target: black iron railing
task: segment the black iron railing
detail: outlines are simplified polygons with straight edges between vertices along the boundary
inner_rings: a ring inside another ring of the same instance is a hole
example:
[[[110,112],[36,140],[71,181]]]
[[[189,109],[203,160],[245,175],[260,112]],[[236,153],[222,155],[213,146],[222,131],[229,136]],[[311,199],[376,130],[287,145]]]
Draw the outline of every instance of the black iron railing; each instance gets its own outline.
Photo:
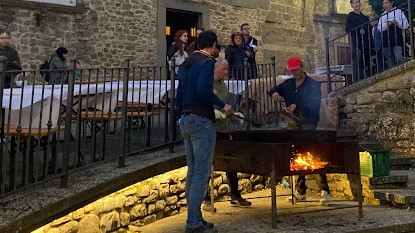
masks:
[[[75,172],[109,160],[118,160],[119,169],[125,166],[125,156],[138,155],[146,151],[166,147],[173,153],[175,145],[181,141],[173,99],[178,82],[173,74],[169,76],[169,67],[131,67],[130,59],[126,56],[123,67],[62,70],[43,70],[63,81],[50,86],[40,74],[40,70],[29,70],[0,72],[3,80],[6,75],[18,81],[9,88],[0,88],[3,114],[1,115],[0,180],[0,198],[21,189],[60,177],[60,187],[66,187],[70,178],[69,171]],[[240,80],[225,80],[231,93],[240,98],[235,108],[243,112],[246,119],[264,124],[275,125],[275,118],[266,118],[266,113],[275,113],[275,104],[265,93],[276,84],[275,57],[270,63],[257,65],[257,79],[248,79],[252,68],[247,64],[233,68],[241,69],[243,74]],[[234,120],[231,125],[232,129],[251,128],[249,122],[240,123]],[[4,61],[5,57],[0,57],[0,66]]]

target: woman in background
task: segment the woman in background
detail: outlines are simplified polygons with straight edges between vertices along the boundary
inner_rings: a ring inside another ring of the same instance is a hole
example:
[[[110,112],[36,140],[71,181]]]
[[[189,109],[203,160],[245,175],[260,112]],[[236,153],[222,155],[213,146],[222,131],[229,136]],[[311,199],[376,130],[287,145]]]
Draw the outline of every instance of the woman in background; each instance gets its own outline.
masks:
[[[236,32],[231,35],[231,39],[232,43],[225,49],[225,58],[228,62],[229,66],[229,70],[228,73],[229,79],[235,80],[244,80],[244,60],[250,55],[249,50],[243,43],[243,36],[240,32]],[[231,92],[230,97],[232,106],[235,111],[239,111],[239,106],[241,102],[242,98],[242,94],[232,94]]]
[[[67,74],[67,66],[66,62],[68,50],[67,49],[63,47],[59,47],[52,56],[52,57],[50,61],[49,68],[51,71],[50,75],[49,84],[62,84],[66,83],[67,79],[66,80]]]
[[[174,56],[175,60],[175,67],[174,71],[177,79],[178,71],[181,65],[188,56],[187,52],[185,51],[185,47],[187,43],[188,38],[188,34],[186,30],[180,30],[175,33],[174,40],[173,44],[169,47],[167,54],[167,59],[169,66],[170,71],[173,64],[172,59]]]

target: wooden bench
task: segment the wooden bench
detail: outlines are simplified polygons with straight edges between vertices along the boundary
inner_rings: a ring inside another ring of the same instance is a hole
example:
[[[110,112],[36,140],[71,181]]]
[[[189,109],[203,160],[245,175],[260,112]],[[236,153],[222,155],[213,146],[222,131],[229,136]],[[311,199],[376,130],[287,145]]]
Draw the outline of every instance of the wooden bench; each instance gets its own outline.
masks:
[[[37,145],[41,146],[44,152],[43,155],[43,170],[49,174],[54,174],[56,166],[57,146],[56,133],[60,131],[65,131],[65,127],[44,128],[28,127],[18,127],[15,125],[4,125],[4,135],[10,137],[10,171],[9,182],[11,186],[15,186],[16,162],[17,147],[21,152],[23,157],[22,168],[22,184],[35,182],[36,178],[43,179],[45,178],[46,174],[42,174],[42,177],[34,177],[34,149]],[[51,149],[51,157],[49,161],[49,165],[47,168],[47,162],[48,158],[47,153],[47,146],[49,142],[49,136],[52,136]],[[29,153],[27,154],[27,149],[29,149]],[[40,137],[40,140],[36,139]],[[28,163],[26,162],[28,158]]]

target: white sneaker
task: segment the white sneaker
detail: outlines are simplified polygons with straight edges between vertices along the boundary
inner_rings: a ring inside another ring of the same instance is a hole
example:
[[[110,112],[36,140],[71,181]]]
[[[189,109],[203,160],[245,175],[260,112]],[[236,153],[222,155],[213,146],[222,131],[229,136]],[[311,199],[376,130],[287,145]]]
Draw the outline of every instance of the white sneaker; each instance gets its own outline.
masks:
[[[299,200],[300,201],[306,201],[306,196],[304,195],[300,195],[302,194],[294,193],[296,194],[289,196],[291,197],[286,198],[286,202],[287,201],[290,203],[292,203],[292,201],[293,195],[298,203]]]
[[[329,206],[331,201],[331,197],[329,193],[328,195],[328,192],[323,190],[321,194],[320,205],[325,206]]]

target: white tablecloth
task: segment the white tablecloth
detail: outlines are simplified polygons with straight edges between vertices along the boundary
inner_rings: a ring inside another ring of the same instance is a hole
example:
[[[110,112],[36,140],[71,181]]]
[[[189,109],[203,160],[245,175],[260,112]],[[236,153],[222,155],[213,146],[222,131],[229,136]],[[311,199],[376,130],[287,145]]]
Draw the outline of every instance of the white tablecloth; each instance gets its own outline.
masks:
[[[338,74],[342,75],[351,74],[353,73],[353,70],[351,65],[337,65],[333,66],[330,66],[330,73],[334,74]],[[327,67],[322,67],[315,69],[314,75],[320,75],[327,74]]]
[[[32,90],[23,90],[19,88],[15,88],[12,93],[10,89],[4,89],[2,108],[5,108],[5,124],[9,124],[18,126],[19,125],[25,128],[27,127],[38,128],[47,128],[49,120],[52,122],[52,128],[57,126],[60,112],[60,104],[58,99],[52,96],[50,92],[38,93],[35,92],[32,96]]]
[[[47,128],[47,124],[50,118],[55,127],[59,118],[61,100],[63,105],[67,105],[68,85],[36,85],[34,86],[24,86],[24,88],[14,88],[12,94],[10,89],[4,89],[3,101],[2,105],[6,110],[6,122],[24,127],[36,127]],[[118,101],[123,101],[123,92],[124,82],[108,82],[104,83],[75,84],[74,89],[73,108],[76,112],[80,103],[82,109],[93,108],[104,111],[115,110]],[[146,80],[144,81],[128,81],[127,102],[141,102],[155,104],[159,104],[161,99],[171,90],[171,80]],[[238,80],[225,80],[231,93],[240,94],[245,90],[245,82]],[[175,82],[176,89],[179,82]]]

